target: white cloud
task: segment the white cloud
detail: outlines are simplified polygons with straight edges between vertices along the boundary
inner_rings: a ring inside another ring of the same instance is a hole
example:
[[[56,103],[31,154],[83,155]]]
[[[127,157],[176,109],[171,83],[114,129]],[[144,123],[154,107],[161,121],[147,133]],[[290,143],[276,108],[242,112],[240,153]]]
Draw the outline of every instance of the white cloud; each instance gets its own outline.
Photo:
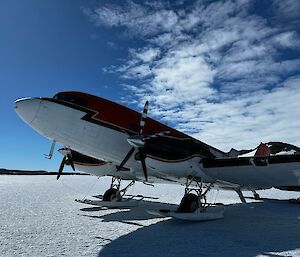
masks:
[[[129,50],[131,54],[133,59],[137,59],[143,62],[149,62],[153,61],[159,56],[160,52],[159,48],[152,48],[151,47],[147,48],[139,49],[139,51],[134,50],[136,49],[131,49]]]
[[[284,32],[277,35],[275,35],[273,39],[276,44],[280,47],[287,48],[300,48],[300,39],[295,31],[287,31],[289,32]]]
[[[290,141],[294,143],[300,143],[297,131],[300,125],[299,120],[294,117],[299,117],[299,112],[300,104],[298,100],[300,96],[300,90],[299,85],[300,81],[300,77],[292,79],[294,84],[293,87],[290,80],[286,81],[285,85],[272,91],[256,91],[247,95],[243,95],[238,98],[217,104],[206,104],[203,107],[204,112],[202,116],[210,117],[214,122],[205,125],[204,130],[200,132],[197,136],[208,140],[208,142],[214,143],[228,150],[233,145],[232,142],[234,139],[234,145],[242,148],[254,146],[259,141],[266,141],[275,140]]]
[[[126,102],[138,101],[140,109],[147,98],[150,100],[150,114],[206,142],[228,150],[232,147],[253,147],[261,141],[280,140],[300,144],[300,138],[296,135],[300,128],[300,120],[295,118],[300,115],[300,76],[296,76],[300,71],[300,55],[285,57],[283,50],[299,51],[299,34],[294,28],[271,25],[270,21],[252,12],[254,1],[242,0],[226,0],[224,1],[197,1],[193,4],[182,6],[178,5],[172,9],[172,3],[156,2],[136,3],[129,0],[124,8],[114,5],[103,6],[89,12],[91,19],[99,26],[119,27],[144,41],[145,46],[135,49],[129,49],[129,57],[121,67],[112,67],[121,77],[135,81],[134,85],[125,85],[129,96],[123,97]],[[287,12],[292,0],[284,6],[281,2],[274,2],[278,12]]]
[[[279,0],[273,0],[273,8],[277,11],[280,16],[285,18],[286,19],[293,19],[297,20],[298,18],[298,24],[299,26],[300,10],[300,2],[297,0],[283,0],[285,1]]]
[[[125,3],[123,3],[123,8],[117,5],[109,4],[105,6],[102,6],[93,10],[88,9],[84,9],[84,11],[97,26],[105,25],[111,27],[123,26],[127,27],[130,32],[141,35],[150,35],[157,34],[161,32],[167,32],[172,30],[178,19],[176,13],[172,10],[161,9],[159,10],[140,5],[132,1],[128,1]]]

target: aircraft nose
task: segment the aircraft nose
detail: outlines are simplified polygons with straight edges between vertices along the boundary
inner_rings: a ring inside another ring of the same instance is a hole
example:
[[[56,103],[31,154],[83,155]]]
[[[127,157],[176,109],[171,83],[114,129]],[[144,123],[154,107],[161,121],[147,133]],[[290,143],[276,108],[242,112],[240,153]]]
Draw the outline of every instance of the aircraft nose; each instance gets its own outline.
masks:
[[[37,98],[22,98],[15,101],[14,106],[16,112],[26,123],[31,124],[34,119],[39,109],[41,101]]]

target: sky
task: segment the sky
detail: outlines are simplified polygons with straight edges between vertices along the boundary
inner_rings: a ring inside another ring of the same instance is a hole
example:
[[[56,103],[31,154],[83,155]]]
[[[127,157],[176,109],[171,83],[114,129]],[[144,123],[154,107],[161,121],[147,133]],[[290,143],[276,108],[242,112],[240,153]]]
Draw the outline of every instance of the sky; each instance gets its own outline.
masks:
[[[140,111],[146,100],[150,102],[149,115],[194,137],[225,151],[233,147],[238,149],[255,147],[261,142],[282,141],[300,145],[300,0],[234,0],[212,1],[205,0],[185,1],[127,1],[35,0],[0,0],[0,102],[2,122],[0,128],[2,148],[1,146],[0,168],[57,170],[62,157],[57,153],[51,161],[42,156],[49,151],[51,143],[34,131],[17,116],[13,109],[13,103],[17,98],[29,96],[52,97],[56,92],[71,90],[87,92],[121,103]]]

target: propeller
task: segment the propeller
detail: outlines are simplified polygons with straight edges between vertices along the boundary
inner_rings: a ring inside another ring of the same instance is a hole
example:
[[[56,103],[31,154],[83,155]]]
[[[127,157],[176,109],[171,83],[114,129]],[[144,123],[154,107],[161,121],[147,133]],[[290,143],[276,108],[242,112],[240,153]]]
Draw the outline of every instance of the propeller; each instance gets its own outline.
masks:
[[[59,179],[62,174],[63,170],[65,165],[69,165],[71,166],[73,171],[75,171],[75,167],[73,162],[72,159],[71,154],[66,154],[68,155],[64,156],[60,165],[59,170],[57,176],[57,180]]]
[[[138,151],[136,156],[138,160],[142,161],[141,162],[144,175],[146,181],[148,181],[148,177],[146,165],[145,161],[146,155],[143,150],[143,149],[145,145],[146,141],[149,137],[145,137],[143,136],[143,132],[145,125],[147,117],[148,109],[148,102],[147,100],[144,106],[139,125],[139,134],[137,135],[130,136],[127,140],[128,142],[132,147],[125,157],[121,163],[117,168],[117,172],[121,170],[130,158],[136,149]]]
[[[161,136],[163,136],[170,133],[170,131],[164,131],[150,135],[144,136],[143,132],[146,122],[148,110],[148,102],[147,100],[144,106],[139,125],[139,133],[136,135],[129,136],[127,139],[128,142],[132,147],[127,154],[120,164],[117,168],[117,172],[121,170],[133,154],[136,149],[138,151],[137,152],[135,156],[136,160],[142,161],[141,162],[142,168],[144,175],[146,181],[148,181],[148,176],[146,164],[145,160],[146,156],[145,147],[147,140]]]

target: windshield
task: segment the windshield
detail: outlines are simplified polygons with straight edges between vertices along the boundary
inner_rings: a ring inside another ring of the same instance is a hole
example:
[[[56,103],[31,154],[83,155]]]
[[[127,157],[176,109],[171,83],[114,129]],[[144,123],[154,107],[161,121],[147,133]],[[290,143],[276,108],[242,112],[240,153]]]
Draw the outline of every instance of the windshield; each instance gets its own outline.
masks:
[[[87,107],[87,101],[83,98],[82,97],[77,95],[78,94],[62,93],[58,93],[52,98],[56,99],[81,106]]]

